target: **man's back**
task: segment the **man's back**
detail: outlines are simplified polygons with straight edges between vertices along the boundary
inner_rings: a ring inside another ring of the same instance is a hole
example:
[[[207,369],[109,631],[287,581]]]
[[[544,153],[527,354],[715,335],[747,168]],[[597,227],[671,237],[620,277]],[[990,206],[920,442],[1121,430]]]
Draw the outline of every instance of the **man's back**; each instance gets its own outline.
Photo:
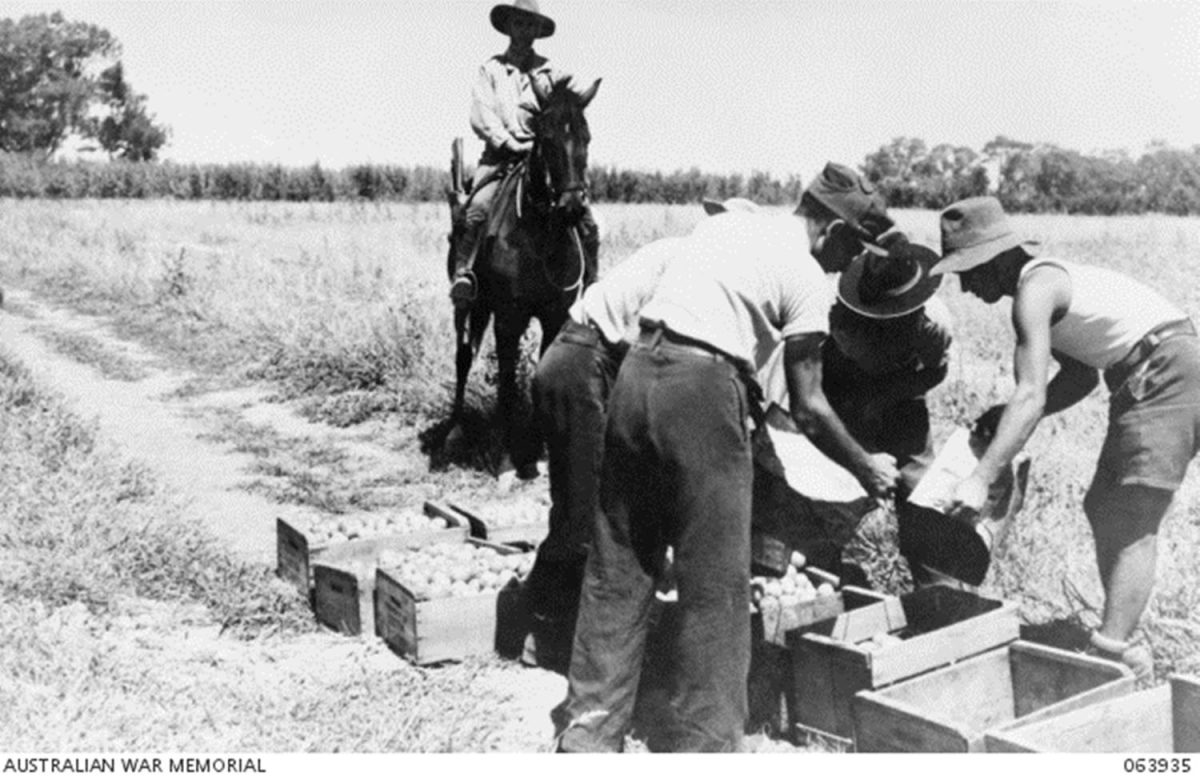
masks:
[[[680,258],[665,271],[654,296],[642,312],[644,318],[659,321],[678,333],[704,342],[756,368],[765,364],[781,337],[808,332],[826,332],[831,296],[824,274],[808,251],[808,238],[802,221],[792,216],[739,213],[724,213],[701,222],[679,250]]]

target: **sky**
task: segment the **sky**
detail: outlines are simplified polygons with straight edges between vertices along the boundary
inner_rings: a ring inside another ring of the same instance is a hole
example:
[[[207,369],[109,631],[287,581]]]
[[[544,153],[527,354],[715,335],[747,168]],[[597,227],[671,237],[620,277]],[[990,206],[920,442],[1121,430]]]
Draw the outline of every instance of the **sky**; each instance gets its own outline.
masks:
[[[592,164],[665,171],[694,168],[716,173],[761,171],[810,179],[828,159],[854,165],[898,135],[977,148],[998,135],[1090,152],[1122,148],[1136,155],[1155,139],[1180,148],[1200,144],[1200,2],[1006,0],[539,0],[542,11],[556,20],[557,32],[536,49],[584,83],[604,79],[589,112]],[[469,94],[481,63],[508,43],[487,21],[493,2],[474,0],[123,0],[2,0],[0,18],[55,11],[106,28],[122,43],[126,79],[149,98],[149,108],[173,133],[161,157],[182,162],[249,162],[338,167],[359,163],[447,166],[451,139],[463,135],[471,160],[482,148],[468,126]]]

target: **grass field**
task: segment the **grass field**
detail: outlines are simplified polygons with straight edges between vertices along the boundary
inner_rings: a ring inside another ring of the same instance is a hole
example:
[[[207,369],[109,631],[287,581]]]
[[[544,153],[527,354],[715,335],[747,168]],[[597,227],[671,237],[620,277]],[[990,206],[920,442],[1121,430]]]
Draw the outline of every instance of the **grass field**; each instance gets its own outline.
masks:
[[[83,310],[114,316],[121,329],[205,375],[211,384],[236,384],[249,377],[274,381],[284,397],[300,400],[313,416],[343,424],[381,417],[416,433],[434,427],[449,410],[453,341],[445,283],[446,213],[444,205],[248,204],[102,201],[0,202],[0,281]],[[121,530],[170,515],[170,497],[96,447],[87,430],[44,401],[18,367],[4,369],[0,505],[13,546],[0,551],[0,578],[8,600],[0,616],[17,630],[2,648],[10,661],[41,681],[50,672],[30,666],[50,640],[34,628],[47,609],[81,603],[94,613],[121,593],[154,600],[197,602],[219,614],[223,623],[252,635],[266,625],[287,625],[298,613],[261,573],[240,571],[197,538],[167,545],[159,534],[118,560],[111,553]],[[1094,625],[1101,596],[1081,501],[1104,433],[1107,393],[1100,389],[1079,406],[1042,423],[1027,449],[1035,463],[1027,505],[997,556],[985,587],[1021,603],[1026,619],[1036,622],[1078,615]],[[1200,218],[1020,216],[1016,226],[1044,240],[1049,253],[1123,270],[1166,293],[1195,317],[1200,316]],[[1192,469],[1160,536],[1159,585],[1141,630],[1155,652],[1159,673],[1200,670],[1200,469]],[[938,434],[1004,399],[1009,388],[1012,339],[1005,306],[986,307],[949,281],[941,292],[956,318],[950,377],[930,395]],[[686,233],[702,215],[698,206],[598,206],[607,229],[600,266],[608,268],[651,239]],[[879,551],[874,571],[882,588],[903,582],[903,572],[894,567],[894,529],[885,521],[864,529],[865,548]],[[899,212],[896,220],[917,240],[936,246],[936,213]],[[485,410],[492,402],[495,367],[486,360],[475,370],[473,404]],[[187,576],[183,558],[198,553],[237,588]],[[67,549],[81,515],[107,529],[85,552]],[[0,704],[21,692],[0,684]],[[88,344],[72,343],[61,348],[86,356]],[[369,743],[379,749],[406,749],[386,741]],[[47,577],[65,566],[70,577]],[[73,507],[71,516],[52,507]]]

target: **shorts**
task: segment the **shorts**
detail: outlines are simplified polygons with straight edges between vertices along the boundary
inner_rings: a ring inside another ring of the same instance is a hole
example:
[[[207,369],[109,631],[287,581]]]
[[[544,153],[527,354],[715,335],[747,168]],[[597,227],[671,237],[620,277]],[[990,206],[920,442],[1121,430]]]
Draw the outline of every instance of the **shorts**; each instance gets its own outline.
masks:
[[[1179,337],[1162,342],[1145,360],[1132,368],[1127,377],[1114,377],[1112,371],[1105,374],[1111,392],[1108,430],[1098,462],[1098,476],[1103,474],[1110,485],[1140,485],[1174,491],[1181,485],[1190,463],[1200,446],[1200,340],[1195,337]]]

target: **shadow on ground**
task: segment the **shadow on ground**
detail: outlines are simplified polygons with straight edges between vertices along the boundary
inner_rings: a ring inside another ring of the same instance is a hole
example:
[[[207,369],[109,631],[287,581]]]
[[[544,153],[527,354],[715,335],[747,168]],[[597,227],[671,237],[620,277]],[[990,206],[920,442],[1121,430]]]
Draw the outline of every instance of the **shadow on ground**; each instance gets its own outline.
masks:
[[[467,408],[458,420],[448,417],[435,422],[419,432],[420,452],[429,457],[429,468],[431,472],[446,471],[450,466],[496,474],[502,455],[502,440],[499,423],[494,414],[488,414],[476,409]]]

